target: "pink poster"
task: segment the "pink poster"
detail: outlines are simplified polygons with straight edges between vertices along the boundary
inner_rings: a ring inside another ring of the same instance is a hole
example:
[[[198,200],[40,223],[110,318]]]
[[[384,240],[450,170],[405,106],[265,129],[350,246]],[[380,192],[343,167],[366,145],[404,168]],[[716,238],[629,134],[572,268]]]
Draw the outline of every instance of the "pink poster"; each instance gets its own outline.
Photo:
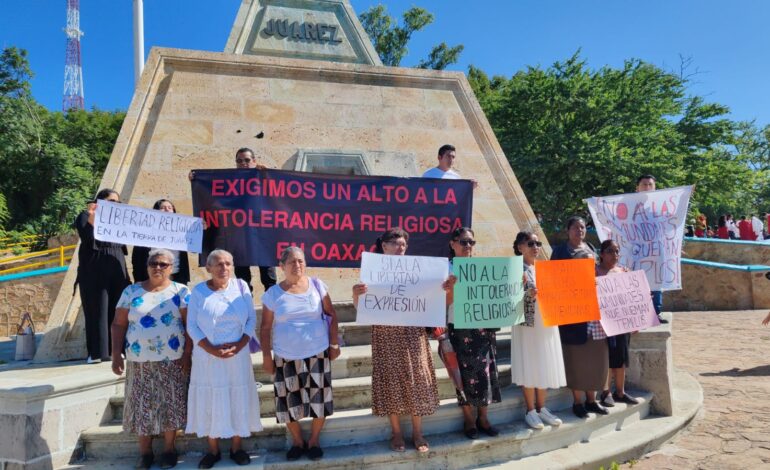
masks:
[[[607,335],[612,336],[646,329],[660,324],[652,303],[650,290],[645,271],[640,270],[630,272],[609,274],[605,276],[596,277],[597,293],[601,316],[601,323]]]

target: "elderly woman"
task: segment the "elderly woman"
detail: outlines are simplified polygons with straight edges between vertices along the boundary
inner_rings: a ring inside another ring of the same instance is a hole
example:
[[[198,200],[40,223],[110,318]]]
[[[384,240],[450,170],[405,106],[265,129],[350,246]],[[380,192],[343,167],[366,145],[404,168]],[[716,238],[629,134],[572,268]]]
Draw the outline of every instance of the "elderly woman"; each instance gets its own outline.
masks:
[[[110,359],[110,333],[115,311],[115,307],[123,291],[130,283],[126,266],[125,257],[127,250],[124,245],[96,240],[94,236],[94,219],[98,202],[102,200],[113,202],[120,202],[120,195],[112,189],[102,189],[97,194],[95,199],[88,204],[87,209],[79,214],[74,223],[80,239],[76,285],[79,285],[80,296],[85,318],[86,342],[89,363],[96,363]]]
[[[601,404],[612,408],[617,400],[630,405],[638,404],[638,400],[625,393],[624,385],[625,381],[625,369],[629,364],[629,355],[630,333],[607,337],[609,360],[608,364],[610,369],[605,386],[600,397]],[[596,267],[596,277],[614,273],[629,272],[626,267],[619,265],[620,249],[618,244],[612,240],[606,240],[600,245],[599,263]],[[615,392],[611,394],[611,382],[614,376],[615,383]],[[597,322],[596,328],[601,328],[601,323]]]
[[[439,397],[433,362],[426,329],[421,327],[373,325],[372,330],[372,413],[377,416],[388,416],[392,431],[390,442],[391,449],[397,452],[405,452],[405,443],[400,425],[399,415],[411,415],[413,444],[419,453],[427,453],[430,449],[422,433],[422,416],[434,414],[439,405]],[[409,234],[400,228],[391,228],[377,239],[376,252],[387,255],[402,256],[406,253]],[[355,284],[353,288],[353,303],[357,306],[359,297],[367,292],[367,284]]]
[[[605,415],[609,412],[596,401],[596,391],[604,388],[608,372],[608,348],[605,335],[598,322],[584,322],[559,326],[567,384],[573,393],[573,413],[580,418],[586,418],[589,412]],[[585,220],[578,216],[572,216],[567,221],[566,225],[568,240],[554,249],[551,260],[590,258],[595,260],[595,250],[585,241],[586,229]],[[581,392],[585,393],[585,403],[581,398]]]
[[[340,347],[338,343],[336,314],[325,284],[317,278],[310,278],[305,274],[306,265],[304,252],[296,246],[290,246],[283,250],[279,263],[285,277],[283,281],[269,288],[262,298],[263,307],[260,331],[263,354],[263,366],[266,373],[275,374],[274,386],[277,422],[286,424],[291,434],[293,443],[287,454],[287,460],[296,460],[306,451],[310,460],[318,460],[324,456],[318,439],[327,417],[333,414],[331,362],[340,355]],[[306,417],[312,417],[311,436],[305,444],[298,420]]]
[[[501,397],[496,358],[496,329],[454,329],[453,288],[447,291],[447,319],[449,339],[457,357],[463,389],[457,391],[458,404],[462,409],[464,420],[464,434],[470,439],[477,439],[479,429],[489,436],[497,436],[500,432],[489,423],[487,412],[489,404],[500,402]],[[456,257],[472,257],[475,244],[475,235],[472,229],[467,227],[458,227],[452,234],[450,242],[450,261]],[[454,276],[450,277],[454,282]]]
[[[147,279],[147,273],[145,268],[147,259],[150,249],[145,247],[133,247],[131,259],[133,268],[132,273],[135,282],[143,281]],[[182,252],[172,251],[175,256],[175,262],[171,269],[172,279],[176,282],[187,285],[190,281],[189,260],[188,262],[187,252]],[[165,212],[176,213],[176,209],[173,203],[167,199],[160,199],[154,203],[153,209]]]
[[[517,233],[513,246],[516,256],[523,256],[525,296],[524,300],[525,312],[525,319],[522,324],[513,326],[512,332],[511,370],[512,382],[521,386],[527,410],[525,421],[528,426],[534,429],[543,429],[545,424],[555,426],[562,424],[562,420],[545,407],[548,388],[557,389],[566,385],[563,357],[558,328],[544,326],[537,302],[537,295],[535,269],[535,261],[540,253],[542,243],[534,233],[527,231]]]
[[[194,345],[191,377],[188,400],[188,419],[186,432],[208,437],[209,452],[199,462],[199,468],[210,468],[221,459],[219,438],[231,438],[230,458],[239,465],[247,465],[251,458],[242,448],[242,438],[262,429],[260,418],[259,401],[248,345],[250,339],[255,337],[256,319],[252,296],[244,281],[233,277],[233,257],[228,251],[216,249],[208,255],[206,269],[211,276],[210,280],[197,284],[192,292],[188,314],[188,333]]]
[[[126,370],[125,402],[123,417],[123,429],[138,434],[140,456],[135,468],[148,469],[153,464],[152,435],[164,434],[164,450],[159,462],[161,468],[173,468],[177,463],[177,454],[175,450],[175,438],[177,430],[184,429],[186,423],[187,387],[192,345],[185,337],[185,324],[190,293],[185,285],[172,282],[170,277],[175,255],[168,250],[157,249],[150,251],[146,265],[147,280],[126,287],[117,303],[115,318],[112,324],[112,369],[115,374],[120,375]],[[125,367],[122,354],[124,343],[127,363]]]

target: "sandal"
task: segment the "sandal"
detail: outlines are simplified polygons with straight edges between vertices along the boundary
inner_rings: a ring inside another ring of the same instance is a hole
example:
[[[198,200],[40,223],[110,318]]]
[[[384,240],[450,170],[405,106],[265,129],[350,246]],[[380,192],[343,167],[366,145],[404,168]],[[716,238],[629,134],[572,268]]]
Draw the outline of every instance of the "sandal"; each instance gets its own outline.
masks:
[[[399,435],[392,435],[390,439],[390,447],[392,451],[399,452],[405,452],[405,443],[403,437]]]
[[[418,453],[423,454],[425,454],[429,452],[429,447],[428,442],[423,438],[419,438],[421,439],[415,439],[414,441],[414,445]]]

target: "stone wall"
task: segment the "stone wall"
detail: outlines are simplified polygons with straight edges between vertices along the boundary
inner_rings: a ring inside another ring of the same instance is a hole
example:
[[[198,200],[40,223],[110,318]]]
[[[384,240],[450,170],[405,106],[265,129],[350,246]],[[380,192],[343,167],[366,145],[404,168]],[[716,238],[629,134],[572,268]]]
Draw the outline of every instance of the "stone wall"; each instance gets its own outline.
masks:
[[[708,239],[695,238],[685,238],[683,249],[686,258],[723,263],[742,265],[770,265],[770,243],[751,242],[734,240]]]
[[[664,292],[664,309],[672,311],[744,310],[770,308],[770,281],[766,276],[767,271],[752,271],[747,268],[741,269],[737,265],[733,269],[706,264],[693,264],[684,260],[682,264],[682,290]]]
[[[52,306],[61,287],[65,272],[41,276],[31,277],[0,283],[0,337],[9,336],[16,334],[16,326],[19,322],[22,314],[27,312],[31,314],[38,332],[44,331]]]

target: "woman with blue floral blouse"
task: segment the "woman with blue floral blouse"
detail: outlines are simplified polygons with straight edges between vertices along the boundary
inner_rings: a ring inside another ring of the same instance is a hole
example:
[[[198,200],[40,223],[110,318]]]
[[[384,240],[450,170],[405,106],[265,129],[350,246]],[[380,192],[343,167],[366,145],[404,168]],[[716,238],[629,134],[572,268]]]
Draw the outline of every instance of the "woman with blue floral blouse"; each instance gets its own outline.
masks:
[[[174,443],[177,430],[184,429],[186,422],[187,385],[191,362],[192,342],[186,341],[185,324],[190,293],[187,286],[170,281],[171,269],[175,261],[173,253],[164,249],[150,251],[147,262],[148,280],[131,285],[125,288],[117,304],[115,318],[112,324],[112,368],[115,374],[120,375],[126,370],[125,401],[123,419],[123,430],[139,434],[140,455],[136,468],[149,469],[154,460],[152,449],[152,435],[164,435],[164,451],[159,462],[161,468],[173,468],[178,461]],[[124,345],[126,365],[122,355]]]

